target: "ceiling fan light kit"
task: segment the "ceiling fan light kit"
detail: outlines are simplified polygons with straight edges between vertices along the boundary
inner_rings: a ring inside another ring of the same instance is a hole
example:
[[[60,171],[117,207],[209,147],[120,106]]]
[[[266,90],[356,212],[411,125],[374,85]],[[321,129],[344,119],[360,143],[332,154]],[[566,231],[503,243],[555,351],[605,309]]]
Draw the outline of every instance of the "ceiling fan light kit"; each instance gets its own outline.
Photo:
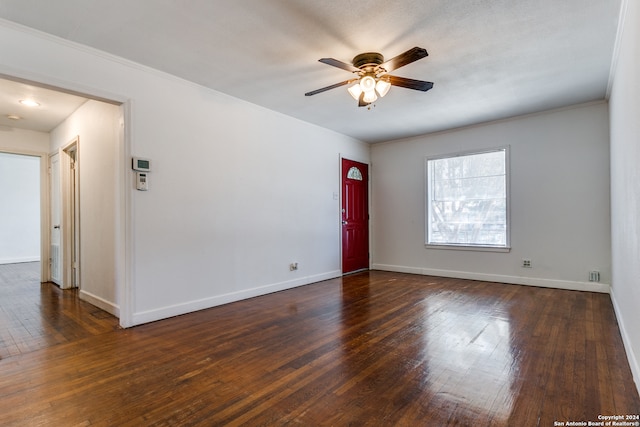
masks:
[[[310,96],[345,85],[352,85],[347,88],[350,95],[357,101],[359,107],[369,106],[379,98],[384,96],[388,93],[391,85],[415,90],[426,91],[433,87],[433,83],[424,81],[404,78],[390,75],[389,72],[428,56],[427,52],[424,48],[415,47],[385,62],[382,54],[375,52],[369,52],[360,54],[354,57],[351,65],[333,58],[323,58],[318,61],[357,74],[357,78],[348,80],[310,92],[305,93],[305,96]]]

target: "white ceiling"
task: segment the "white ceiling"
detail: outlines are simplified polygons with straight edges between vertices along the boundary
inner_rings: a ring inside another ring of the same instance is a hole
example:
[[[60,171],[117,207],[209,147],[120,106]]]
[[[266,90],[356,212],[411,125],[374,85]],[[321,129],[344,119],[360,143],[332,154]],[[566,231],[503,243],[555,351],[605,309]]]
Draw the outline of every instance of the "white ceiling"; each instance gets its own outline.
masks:
[[[18,128],[45,132],[49,132],[62,122],[87,100],[86,98],[57,91],[22,82],[0,79],[0,130],[11,128]],[[31,107],[20,104],[19,100],[36,100],[40,105],[35,107]]]
[[[385,141],[605,98],[613,54],[621,0],[192,0],[188,1],[170,0],[0,0],[0,17],[135,61],[282,113],[369,142]],[[347,63],[358,53],[377,50],[388,59],[416,46],[424,47],[430,56],[394,71],[395,75],[434,82],[434,88],[426,93],[395,87],[370,110],[359,108],[343,86],[308,98],[303,93],[349,79],[349,72],[317,62],[320,57],[331,57]]]

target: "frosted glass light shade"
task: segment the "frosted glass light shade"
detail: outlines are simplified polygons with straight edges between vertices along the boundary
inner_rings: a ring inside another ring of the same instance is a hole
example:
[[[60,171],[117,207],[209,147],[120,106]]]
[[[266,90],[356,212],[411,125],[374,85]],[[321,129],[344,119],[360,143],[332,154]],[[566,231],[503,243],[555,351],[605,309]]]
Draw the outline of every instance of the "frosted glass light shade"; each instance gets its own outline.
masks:
[[[361,89],[365,92],[372,91],[375,89],[376,83],[375,79],[371,76],[367,75],[360,79],[360,84],[359,82]]]
[[[347,89],[350,94],[355,100],[359,100],[360,95],[362,92],[362,90],[359,83],[357,83]]]
[[[387,81],[383,79],[380,79],[376,84],[376,90],[378,93],[380,97],[384,97],[388,92],[391,86],[391,84]]]
[[[371,90],[369,91],[365,91],[364,93],[363,102],[368,103],[372,103],[376,101],[377,100],[377,96],[375,90]]]

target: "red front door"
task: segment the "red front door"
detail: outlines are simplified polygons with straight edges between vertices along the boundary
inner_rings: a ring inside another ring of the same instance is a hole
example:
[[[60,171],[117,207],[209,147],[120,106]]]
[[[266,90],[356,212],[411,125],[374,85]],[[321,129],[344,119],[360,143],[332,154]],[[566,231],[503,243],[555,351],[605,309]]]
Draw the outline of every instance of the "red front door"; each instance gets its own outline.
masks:
[[[369,235],[368,186],[368,165],[342,158],[342,272],[346,273],[369,268]]]

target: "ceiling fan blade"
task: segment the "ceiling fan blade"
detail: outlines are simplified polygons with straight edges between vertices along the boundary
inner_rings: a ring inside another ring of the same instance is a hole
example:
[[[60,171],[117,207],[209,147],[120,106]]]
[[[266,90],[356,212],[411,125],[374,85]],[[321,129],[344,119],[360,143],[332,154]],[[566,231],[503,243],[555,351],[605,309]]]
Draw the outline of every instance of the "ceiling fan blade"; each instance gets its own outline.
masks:
[[[359,72],[360,70],[351,64],[346,63],[333,58],[322,58],[318,61],[347,71],[354,72]]]
[[[419,47],[415,47],[381,64],[379,67],[389,72],[428,56],[427,50]]]
[[[433,84],[434,83],[420,80],[416,80],[402,77],[387,75],[390,84],[396,86],[411,89],[423,91],[427,91],[433,87]]]
[[[310,96],[330,90],[336,88],[349,84],[357,80],[358,79],[351,79],[325,87],[312,91],[305,93],[305,96]]]

